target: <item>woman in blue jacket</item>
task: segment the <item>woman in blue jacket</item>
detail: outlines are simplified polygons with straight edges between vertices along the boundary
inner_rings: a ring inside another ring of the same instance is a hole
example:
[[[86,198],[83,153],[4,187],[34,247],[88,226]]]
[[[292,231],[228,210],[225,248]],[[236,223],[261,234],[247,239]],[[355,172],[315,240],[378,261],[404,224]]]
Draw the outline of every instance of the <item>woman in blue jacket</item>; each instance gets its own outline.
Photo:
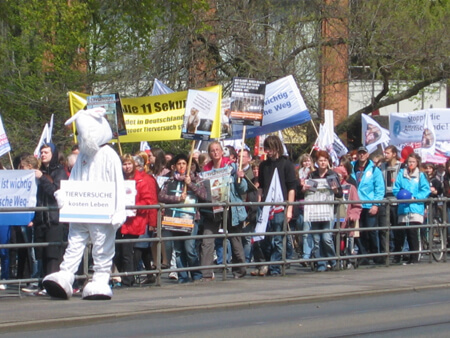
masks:
[[[393,189],[393,194],[396,196],[403,189],[411,194],[411,199],[426,199],[430,193],[430,186],[425,174],[419,170],[421,163],[421,157],[415,153],[411,153],[407,159],[406,168],[401,169],[396,179]],[[400,226],[409,225],[419,225],[423,224],[424,220],[425,207],[424,203],[399,203],[398,208],[398,222]],[[419,239],[417,227],[405,230],[396,230],[394,234],[395,240],[395,252],[400,252],[404,243],[405,233],[411,251],[419,251]],[[411,254],[409,264],[418,263],[418,254]],[[400,256],[395,256],[394,262],[400,262]]]

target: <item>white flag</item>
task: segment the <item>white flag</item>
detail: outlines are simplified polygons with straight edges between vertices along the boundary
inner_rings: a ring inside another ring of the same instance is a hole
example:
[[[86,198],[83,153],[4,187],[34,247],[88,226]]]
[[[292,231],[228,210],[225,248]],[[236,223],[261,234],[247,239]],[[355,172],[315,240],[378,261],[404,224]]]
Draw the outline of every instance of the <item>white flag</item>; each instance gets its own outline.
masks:
[[[367,149],[370,153],[374,152],[379,144],[384,148],[389,144],[390,140],[389,131],[379,125],[376,121],[366,114],[362,114],[362,143]]]
[[[11,151],[10,143],[9,142],[3,124],[1,117],[0,115],[0,156],[1,156]]]
[[[426,111],[423,131],[421,145],[422,151],[421,149],[422,155],[422,156],[423,161],[427,161],[426,160],[427,155],[433,155],[435,154],[436,142],[436,134],[433,122],[429,111]]]
[[[147,150],[151,150],[151,148],[148,143],[147,141],[141,141],[140,144],[140,151],[142,151],[146,152]]]
[[[45,125],[42,133],[37,146],[34,152],[34,156],[38,158],[40,158],[40,148],[47,142],[49,131],[49,125],[46,123]]]
[[[52,114],[51,117],[50,122],[48,128],[48,132],[46,141],[47,143],[52,141],[52,134],[54,122],[54,114]]]
[[[283,147],[283,155],[287,157],[289,157],[289,154],[284,142],[284,140],[281,130],[279,130],[278,133],[278,135],[282,143]]]
[[[155,78],[154,84],[152,92],[152,96],[173,93],[174,91],[159,80]]]
[[[281,186],[278,171],[276,167],[275,169],[270,186],[266,197],[265,202],[271,203],[284,202],[284,199]],[[262,233],[266,232],[267,225],[271,210],[275,207],[272,205],[265,205],[263,208],[255,228],[255,233]],[[257,241],[264,239],[264,236],[254,236],[252,240]]]
[[[333,130],[327,130],[327,126],[320,124],[319,132],[318,137],[313,147],[316,150],[322,150],[326,151],[330,154],[331,162],[330,164],[338,165],[339,161],[338,154],[342,153],[343,149],[342,146],[343,146],[342,142],[337,142],[335,138],[339,139]]]

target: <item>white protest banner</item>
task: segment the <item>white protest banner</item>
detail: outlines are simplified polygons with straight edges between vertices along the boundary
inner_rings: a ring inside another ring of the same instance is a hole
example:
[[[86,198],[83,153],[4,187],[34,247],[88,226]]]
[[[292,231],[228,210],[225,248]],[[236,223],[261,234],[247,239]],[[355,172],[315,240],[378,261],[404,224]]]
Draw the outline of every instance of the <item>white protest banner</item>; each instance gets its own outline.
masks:
[[[186,107],[184,117],[184,121],[181,134],[183,139],[199,140],[206,141],[210,139],[213,123],[214,122],[219,101],[218,93],[214,92],[209,92],[197,90],[188,90],[188,94],[186,103]]]
[[[34,170],[0,170],[0,208],[36,207],[36,202],[37,186]],[[0,226],[21,225],[27,225],[34,218],[34,211],[25,211],[23,212],[10,212],[2,213],[0,220]]]
[[[400,150],[406,146],[410,146],[414,149],[419,149],[422,145],[422,140],[425,124],[427,110],[430,115],[431,120],[433,124],[436,137],[435,155],[433,156],[433,162],[438,163],[443,163],[447,160],[445,156],[450,156],[450,109],[434,109],[423,110],[407,113],[390,113],[389,126],[391,140],[390,144],[397,146]]]
[[[364,146],[368,149],[369,153],[374,152],[379,144],[386,147],[389,143],[390,139],[388,130],[380,126],[379,123],[369,116],[365,114],[362,114],[362,142]]]
[[[3,124],[1,117],[0,115],[0,156],[1,156],[11,151],[10,143],[9,142]]]
[[[77,181],[63,180],[61,183],[61,191],[64,202],[63,206],[60,210],[60,222],[96,223],[105,224],[110,224],[115,208],[115,182],[97,182]]]
[[[305,123],[311,120],[310,114],[292,75],[290,75],[266,85],[264,104],[264,114],[262,126],[247,126],[246,131],[246,137],[251,138],[260,135],[267,134]],[[234,124],[232,138],[242,138],[242,134],[243,126]]]

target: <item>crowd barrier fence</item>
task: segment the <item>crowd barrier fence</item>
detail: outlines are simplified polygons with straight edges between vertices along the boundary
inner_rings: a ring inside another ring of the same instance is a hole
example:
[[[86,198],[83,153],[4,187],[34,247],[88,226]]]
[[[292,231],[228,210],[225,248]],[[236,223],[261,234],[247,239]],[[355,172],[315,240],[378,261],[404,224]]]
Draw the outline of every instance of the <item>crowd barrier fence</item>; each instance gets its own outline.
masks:
[[[255,236],[254,232],[229,233],[228,231],[211,235],[192,235],[168,237],[163,237],[161,223],[163,210],[167,207],[173,208],[187,206],[183,204],[163,204],[143,206],[131,206],[127,209],[158,209],[158,225],[152,238],[124,239],[115,240],[117,244],[147,242],[157,246],[157,255],[155,263],[155,269],[112,273],[110,277],[127,276],[140,276],[150,274],[156,274],[156,284],[161,285],[161,274],[171,272],[191,271],[212,269],[216,270],[222,270],[222,280],[228,279],[227,270],[230,268],[243,266],[249,268],[268,265],[281,265],[281,275],[286,275],[286,269],[289,265],[304,263],[313,264],[318,261],[323,261],[325,258],[316,258],[304,259],[300,257],[288,259],[286,257],[288,241],[294,244],[294,237],[298,235],[300,242],[303,235],[312,234],[333,233],[336,255],[335,257],[328,257],[327,260],[336,260],[338,269],[342,268],[344,262],[351,259],[378,258],[385,258],[385,265],[389,267],[391,257],[399,255],[420,254],[423,260],[433,264],[433,254],[442,253],[442,262],[447,262],[447,248],[448,213],[450,206],[450,198],[429,198],[421,200],[402,200],[401,203],[426,203],[426,220],[423,225],[391,226],[390,221],[390,207],[397,205],[401,201],[388,199],[370,202],[381,205],[386,205],[386,227],[367,228],[362,225],[358,228],[359,233],[369,231],[385,231],[385,252],[362,254],[355,256],[344,255],[341,249],[341,239],[354,230],[353,228],[339,228],[336,220],[333,229],[305,231],[291,228],[285,217],[282,231],[258,233],[258,236],[272,236],[281,235],[283,239],[283,249],[281,261],[259,262],[254,262],[235,264],[229,263],[224,258],[224,263],[208,266],[165,269],[161,266],[162,248],[162,243],[167,241],[193,239],[200,241],[204,238],[221,238],[223,242],[223,257],[227,257],[227,240],[232,237],[250,237]],[[416,228],[431,234],[425,239],[429,242],[416,251],[398,252],[391,251],[391,236],[395,230]],[[231,206],[243,205],[249,208],[255,206],[260,208],[273,205],[273,203],[259,202],[247,202],[243,203],[204,203],[190,204],[189,206],[202,208],[216,206],[223,206],[223,218],[222,229],[226,229],[228,211]],[[310,204],[316,205],[323,204],[333,205],[362,203],[359,201],[348,201],[337,200],[322,202],[308,202],[304,201],[275,203],[278,207],[292,205],[296,208]],[[66,242],[48,242],[46,243],[22,243],[0,244],[0,249],[13,249],[39,247],[46,247],[52,245],[66,246]],[[90,244],[85,249],[82,269],[83,273],[76,276],[76,279],[88,279],[92,273],[89,269],[89,260]],[[57,207],[9,208],[1,207],[0,212],[0,218],[2,213],[28,211],[42,211],[55,210]],[[32,282],[37,282],[41,280],[34,278],[18,279],[2,280],[1,284],[14,284],[25,285]],[[434,244],[436,233],[441,235],[442,246],[436,249]],[[336,212],[335,220],[341,219],[340,208],[335,208]],[[441,210],[441,215],[434,215],[436,210]]]

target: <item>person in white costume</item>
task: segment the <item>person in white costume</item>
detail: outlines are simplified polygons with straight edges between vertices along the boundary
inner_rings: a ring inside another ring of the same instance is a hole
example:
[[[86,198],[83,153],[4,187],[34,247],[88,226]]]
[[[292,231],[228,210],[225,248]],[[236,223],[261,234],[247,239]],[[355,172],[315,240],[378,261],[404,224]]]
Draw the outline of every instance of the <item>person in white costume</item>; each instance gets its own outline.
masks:
[[[84,287],[82,295],[83,299],[94,300],[111,299],[112,293],[109,282],[113,258],[115,254],[115,237],[117,229],[123,224],[126,218],[125,203],[125,191],[121,160],[115,151],[107,144],[112,138],[112,131],[104,115],[106,109],[100,108],[85,110],[80,110],[65,123],[66,125],[75,122],[78,133],[78,139],[80,152],[71,173],[69,180],[74,181],[105,182],[115,182],[116,193],[115,210],[110,224],[82,223],[70,223],[68,244],[59,272],[53,273],[44,278],[43,285],[49,295],[56,298],[68,299],[72,296],[74,277],[83,255],[85,247],[90,239],[93,245],[92,252],[94,264],[94,272],[92,280]],[[55,194],[60,209],[64,204],[65,200],[58,190]]]

